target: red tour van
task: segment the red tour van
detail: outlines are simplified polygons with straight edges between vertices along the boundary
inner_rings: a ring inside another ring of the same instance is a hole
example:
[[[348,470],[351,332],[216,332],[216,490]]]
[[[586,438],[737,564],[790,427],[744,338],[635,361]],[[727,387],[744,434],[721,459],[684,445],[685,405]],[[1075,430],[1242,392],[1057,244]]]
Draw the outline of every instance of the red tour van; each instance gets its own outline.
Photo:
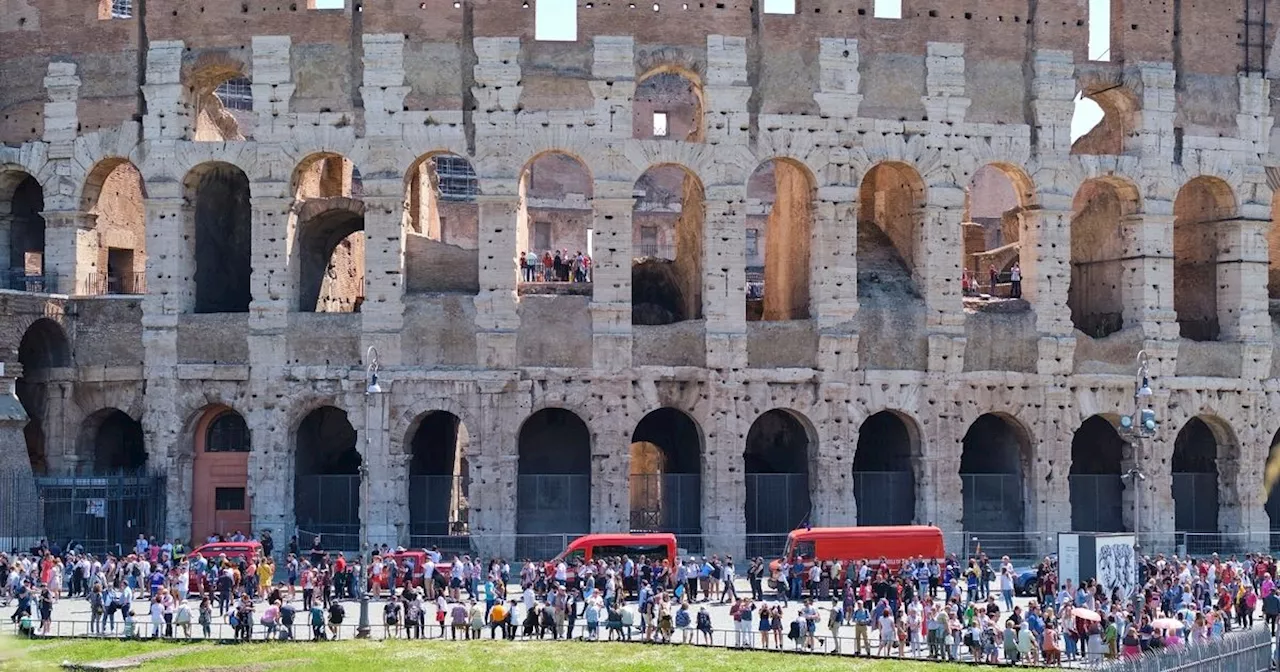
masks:
[[[603,534],[589,534],[573,540],[565,550],[545,564],[545,573],[548,578],[554,578],[558,564],[563,561],[567,564],[568,580],[576,580],[576,566],[601,557],[618,557],[627,556],[634,560],[644,557],[651,559],[659,557],[667,559],[673,566],[677,560],[677,549],[675,535],[670,533],[605,533]]]
[[[816,528],[795,530],[789,534],[783,557],[792,564],[801,563],[808,566],[817,561],[874,561],[883,558],[894,568],[903,560],[914,558],[940,559],[945,557],[943,534],[939,528],[930,526],[868,526],[864,527]],[[770,564],[771,573],[775,575],[780,565],[780,559]]]

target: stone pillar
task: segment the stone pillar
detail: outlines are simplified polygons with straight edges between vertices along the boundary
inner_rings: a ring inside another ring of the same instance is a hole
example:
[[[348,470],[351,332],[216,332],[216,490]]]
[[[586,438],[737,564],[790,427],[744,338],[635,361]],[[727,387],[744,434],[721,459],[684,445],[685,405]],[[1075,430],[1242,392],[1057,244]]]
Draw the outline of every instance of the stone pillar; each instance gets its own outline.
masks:
[[[594,98],[593,114],[596,120],[594,132],[601,133],[615,139],[631,140],[633,131],[631,102],[634,96],[636,71],[634,49],[634,38],[630,36],[594,36],[593,43],[592,80],[588,82]],[[598,199],[603,194],[597,189],[595,194]],[[631,185],[627,185],[628,195]]]
[[[1072,144],[1071,129],[1077,84],[1075,76],[1074,54],[1070,51],[1038,49],[1033,54],[1032,110],[1037,132],[1033,136],[1037,142],[1032,153],[1045,165],[1062,165],[1067,162]]]
[[[260,142],[287,141],[293,130],[290,124],[279,123],[280,115],[289,115],[291,99],[297,86],[293,82],[291,51],[291,37],[287,35],[255,35],[252,39],[252,83],[253,109],[256,119],[254,126],[254,138]]]
[[[859,107],[863,97],[860,93],[860,75],[859,71],[860,57],[858,40],[842,38],[819,38],[820,47],[819,58],[819,90],[814,93],[814,98],[823,117],[846,118],[854,118],[858,116]]]
[[[6,500],[16,507],[0,515],[0,537],[11,543],[13,548],[26,549],[35,546],[44,535],[43,524],[38,505],[39,496],[26,447],[24,429],[30,419],[16,395],[15,380],[22,375],[22,366],[16,362],[0,362],[0,459],[6,467],[2,482]]]
[[[527,417],[528,411],[517,402],[517,395],[505,393],[502,381],[481,381],[478,417],[479,428],[467,427],[472,436],[468,461],[470,470],[469,523],[471,535],[478,545],[475,551],[483,557],[513,557],[516,544],[518,454],[517,441],[518,426],[509,420],[513,417]]]
[[[145,69],[146,83],[141,87],[146,100],[146,114],[143,118],[144,139],[149,140],[179,140],[187,137],[193,125],[190,108],[183,104],[184,88],[181,73],[185,44],[180,40],[149,41]]]
[[[752,92],[747,71],[747,38],[739,36],[707,35],[707,67],[704,82],[704,98],[703,140],[710,143],[746,144],[749,137],[750,115],[748,105]]]
[[[1176,142],[1174,130],[1177,94],[1175,87],[1176,77],[1172,62],[1138,62],[1137,69],[1142,85],[1141,92],[1140,115],[1135,115],[1140,121],[1140,127],[1135,131],[1142,172],[1171,175],[1171,167],[1175,162],[1175,148]]]
[[[369,547],[374,548],[384,543],[393,546],[400,544],[398,522],[402,525],[409,520],[408,501],[399,495],[407,491],[408,462],[412,455],[392,453],[389,437],[389,397],[394,387],[391,382],[380,377],[381,393],[365,393],[361,395],[363,426],[358,427],[358,447],[364,465],[367,467],[364,499],[369,504],[366,511],[363,501],[360,508],[361,522],[367,526]],[[355,384],[362,389],[367,385],[362,372]]]
[[[917,520],[926,524],[933,524],[945,532],[948,550],[957,545],[961,552],[969,542],[964,536],[964,516],[962,479],[959,474],[963,446],[962,439],[968,429],[956,405],[957,412],[942,410],[925,440],[922,438],[922,460],[917,487],[925,492],[923,511],[917,510]],[[923,393],[926,397],[946,394],[948,389],[944,384],[927,386]],[[921,499],[918,495],[918,510]]]
[[[591,532],[625,532],[630,530],[630,452],[631,434],[628,427],[612,427],[594,433],[592,438],[591,487]]]
[[[1173,453],[1178,429],[1186,419],[1160,418],[1162,427],[1153,438],[1143,439],[1135,444],[1134,460],[1147,478],[1140,482],[1137,492],[1140,499],[1138,532],[1143,545],[1148,547],[1152,538],[1163,544],[1171,544],[1175,525],[1175,507],[1172,491],[1172,476],[1169,459]],[[1154,396],[1149,399],[1152,409],[1169,409],[1170,391],[1157,386]],[[1131,489],[1132,483],[1126,483],[1126,489]],[[1131,498],[1126,504],[1132,508]]]
[[[916,255],[916,277],[925,299],[926,309],[926,327],[929,333],[928,370],[952,373],[962,372],[965,347],[963,301],[960,290],[963,210],[963,190],[934,187],[929,189],[931,203],[922,209],[920,215],[922,223]]]
[[[280,546],[287,544],[287,539],[296,533],[295,503],[296,445],[292,432],[296,420],[290,416],[288,408],[281,406],[268,407],[261,404],[249,404],[243,413],[252,439],[252,448],[248,458],[249,477],[247,487],[247,495],[254,504],[252,511],[252,526],[256,533],[269,529]],[[284,392],[282,385],[251,379],[251,385],[264,395]],[[300,546],[310,548],[311,539],[299,539]]]
[[[598,371],[617,371],[632,368],[632,304],[631,287],[633,197],[601,197],[603,193],[618,194],[623,190],[630,192],[630,185],[615,183],[595,183],[593,204],[594,228],[592,277],[593,297],[590,307],[593,325],[593,368]]]
[[[972,100],[966,96],[964,43],[928,42],[926,62],[926,95],[921,97],[927,117],[932,122],[962,123]]]
[[[366,181],[364,225],[365,237],[365,299],[361,308],[362,324],[361,352],[366,352],[369,346],[377,347],[380,361],[385,365],[392,366],[400,364],[402,358],[401,337],[404,325],[404,277],[405,261],[403,184],[397,180]]]
[[[816,424],[817,438],[817,451],[811,458],[810,477],[811,524],[815,526],[831,527],[857,526],[857,509],[853,485],[852,464],[857,445],[856,435],[851,437],[847,434],[854,429],[850,423],[823,422]]]
[[[46,227],[44,268],[46,276],[52,276],[52,282],[46,281],[47,286],[56,288],[57,293],[72,295],[82,295],[99,293],[91,285],[91,279],[98,270],[97,262],[99,254],[98,236],[93,227],[97,217],[81,211],[46,211],[41,214],[45,220]]]
[[[737,402],[724,396],[713,399],[714,406],[706,425],[701,486],[702,509],[702,530],[707,550],[714,553],[733,549],[736,554],[743,555],[746,527],[745,504],[746,500],[745,467],[743,457],[745,437],[754,418],[750,404]]]
[[[832,185],[820,188],[817,193],[817,202],[813,215],[813,242],[810,258],[810,293],[813,318],[819,331],[818,369],[849,371],[858,368],[858,343],[853,324],[858,308],[857,285],[857,236],[855,228],[848,224],[856,219],[856,190],[852,187]]]
[[[1266,221],[1239,219],[1214,224],[1217,241],[1217,307],[1222,341],[1271,342],[1271,321],[1268,312],[1267,280],[1268,276],[1268,246],[1267,233],[1270,223]],[[1270,377],[1267,372],[1259,372],[1259,378]]]
[[[1269,153],[1270,138],[1275,119],[1270,114],[1269,79],[1255,74],[1239,74],[1238,78],[1239,88],[1239,112],[1237,116],[1238,137],[1253,144],[1253,152],[1262,155]]]
[[[702,284],[702,308],[706,326],[706,366],[712,369],[738,369],[747,367],[747,353],[745,293],[745,237],[746,225],[745,188],[741,185],[707,187],[705,225],[703,233]]]
[[[1140,326],[1144,337],[1143,347],[1151,357],[1151,372],[1153,376],[1173,376],[1176,369],[1177,345],[1180,336],[1174,304],[1173,279],[1173,217],[1171,204],[1147,201],[1148,212],[1125,217],[1121,221],[1124,249],[1122,297],[1125,327]]]
[[[293,289],[289,268],[289,252],[293,235],[290,224],[293,199],[287,196],[288,185],[281,183],[251,184],[251,193],[271,195],[251,196],[252,276],[248,339],[250,376],[268,383],[281,379],[287,359],[287,330],[289,313],[293,305]]]
[[[49,97],[44,106],[44,125],[42,138],[48,145],[48,159],[70,159],[73,154],[73,145],[79,132],[78,107],[78,94],[81,83],[75,62],[50,62],[47,69],[47,74],[43,82]]]
[[[1025,210],[1020,215],[1020,245],[1019,264],[1022,272],[1023,296],[1031,305],[1035,313],[1037,331],[1039,335],[1037,372],[1043,375],[1069,375],[1073,369],[1075,340],[1068,301],[1071,272],[1069,263],[1071,212],[1068,203],[1053,202],[1048,204],[1049,208]],[[1046,196],[1056,201],[1060,196]]]
[[[398,114],[404,111],[404,100],[411,88],[405,85],[404,49],[407,34],[363,34],[363,84],[360,89],[365,115],[365,136],[400,136],[402,126]]]
[[[517,360],[517,338],[520,322],[516,301],[518,268],[516,264],[517,254],[517,215],[519,208],[516,184],[507,184],[506,193],[492,194],[482,185],[483,194],[477,197],[479,226],[479,294],[475,297],[476,323],[477,365],[483,368],[515,368]]]
[[[1027,475],[1025,527],[1028,532],[1042,533],[1035,548],[1040,555],[1056,551],[1056,531],[1072,530],[1070,489],[1071,449],[1075,419],[1074,393],[1065,387],[1054,386],[1046,389],[1044,407],[1047,411],[1038,426],[1033,429],[1033,440],[1039,438],[1038,444],[1031,447],[1032,461]]]

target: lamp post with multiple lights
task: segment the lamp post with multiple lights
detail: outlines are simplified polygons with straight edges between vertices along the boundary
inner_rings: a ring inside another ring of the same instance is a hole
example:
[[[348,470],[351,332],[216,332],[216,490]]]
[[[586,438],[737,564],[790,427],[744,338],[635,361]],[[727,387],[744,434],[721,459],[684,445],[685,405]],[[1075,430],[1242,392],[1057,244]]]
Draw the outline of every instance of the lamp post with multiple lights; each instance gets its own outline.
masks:
[[[368,520],[370,515],[369,500],[369,483],[367,462],[372,451],[372,438],[371,407],[373,395],[382,394],[382,389],[378,382],[378,354],[376,348],[369,346],[367,353],[365,408],[366,427],[364,432],[366,447],[358,471],[361,481],[360,551],[361,561],[360,610],[356,638],[367,638],[371,635],[368,596],[369,566]]]

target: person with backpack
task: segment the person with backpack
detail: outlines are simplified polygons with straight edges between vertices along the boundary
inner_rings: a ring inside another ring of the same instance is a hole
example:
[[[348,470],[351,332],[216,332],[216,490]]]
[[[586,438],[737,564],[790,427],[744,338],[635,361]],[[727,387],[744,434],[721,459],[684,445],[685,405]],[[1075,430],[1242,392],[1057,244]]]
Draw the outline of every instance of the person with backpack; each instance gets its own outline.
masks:
[[[100,585],[95,584],[90,592],[88,600],[90,607],[90,623],[89,630],[90,634],[102,634],[102,620],[105,609],[103,595]]]
[[[329,630],[332,640],[339,640],[340,628],[345,617],[345,610],[339,601],[335,600],[329,604]]]
[[[327,639],[325,631],[325,614],[323,608],[317,603],[313,603],[309,610],[310,614],[310,622],[312,630],[312,637],[313,641],[319,641]]]
[[[712,624],[710,615],[705,606],[701,606],[696,618],[697,628],[703,644],[707,646],[712,646]]]

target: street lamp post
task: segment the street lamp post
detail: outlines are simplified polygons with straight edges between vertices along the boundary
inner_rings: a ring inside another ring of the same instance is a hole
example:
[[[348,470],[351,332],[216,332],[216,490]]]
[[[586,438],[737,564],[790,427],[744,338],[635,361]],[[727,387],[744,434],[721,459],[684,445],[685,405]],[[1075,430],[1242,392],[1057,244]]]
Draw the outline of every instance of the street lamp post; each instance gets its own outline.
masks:
[[[369,483],[367,462],[371,454],[372,440],[371,408],[372,396],[383,392],[378,382],[378,354],[376,348],[370,346],[367,351],[365,410],[365,438],[366,448],[358,470],[361,482],[360,551],[361,571],[360,582],[360,610],[356,638],[368,638],[371,634],[369,611],[368,589],[370,557],[368,555],[369,546],[368,537],[368,521],[370,513],[369,498]]]
[[[1148,354],[1144,351],[1140,351],[1137,356],[1138,369],[1135,376],[1134,397],[1134,414],[1120,417],[1120,428],[1123,435],[1130,440],[1134,454],[1134,465],[1121,478],[1127,480],[1133,488],[1133,530],[1135,539],[1134,546],[1135,562],[1140,552],[1140,484],[1147,479],[1141,468],[1143,440],[1154,436],[1158,425],[1154,411],[1150,408],[1149,400],[1153,394],[1150,384]],[[1139,594],[1135,588],[1135,601],[1140,599]]]

